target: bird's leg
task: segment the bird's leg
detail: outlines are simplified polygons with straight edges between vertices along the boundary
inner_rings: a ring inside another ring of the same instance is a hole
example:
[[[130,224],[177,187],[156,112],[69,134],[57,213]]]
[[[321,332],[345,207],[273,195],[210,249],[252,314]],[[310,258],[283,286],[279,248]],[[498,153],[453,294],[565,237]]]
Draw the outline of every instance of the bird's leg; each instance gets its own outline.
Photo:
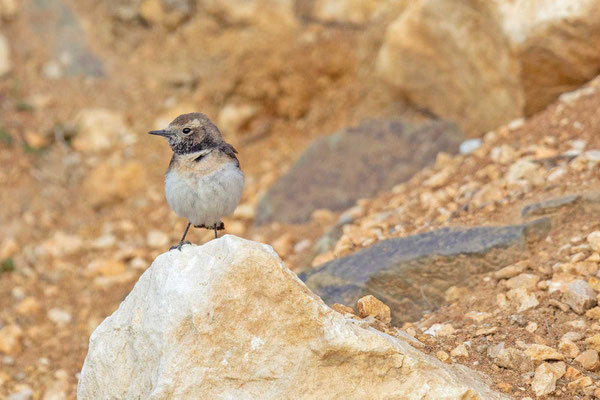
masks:
[[[216,223],[213,227],[215,234],[215,238],[218,238],[218,230],[224,230],[225,228],[224,224],[225,223],[221,222],[217,225]]]
[[[192,244],[188,241],[185,241],[185,238],[187,234],[191,224],[191,222],[188,222],[188,224],[181,239],[181,240],[178,245],[174,246],[171,247],[170,250],[177,249],[181,251],[181,247],[186,244]]]

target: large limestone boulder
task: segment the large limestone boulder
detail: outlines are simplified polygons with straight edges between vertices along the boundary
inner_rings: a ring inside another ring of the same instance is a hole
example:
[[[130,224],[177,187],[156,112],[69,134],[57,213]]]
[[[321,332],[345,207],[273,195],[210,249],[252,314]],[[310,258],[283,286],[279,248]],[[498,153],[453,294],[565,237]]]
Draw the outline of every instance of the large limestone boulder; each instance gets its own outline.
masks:
[[[114,314],[105,320],[91,336],[89,351],[82,370],[78,388],[78,399],[187,399],[365,399],[499,399],[505,397],[490,390],[479,375],[465,367],[448,365],[411,347],[408,343],[369,328],[330,309],[285,267],[269,246],[227,235],[202,246],[186,246],[180,251],[172,251],[158,257]]]
[[[499,8],[504,32],[515,49],[522,64],[522,79],[526,100],[525,113],[529,115],[541,110],[556,99],[561,93],[573,90],[600,73],[600,0],[519,0],[513,1],[495,0]]]
[[[440,116],[457,121],[468,134],[476,135],[496,127],[522,115],[524,99],[520,78],[520,64],[511,51],[508,41],[504,35],[492,3],[485,0],[419,0],[411,3],[404,13],[388,27],[384,43],[378,55],[377,68],[380,75],[387,81],[401,90],[414,103]]]

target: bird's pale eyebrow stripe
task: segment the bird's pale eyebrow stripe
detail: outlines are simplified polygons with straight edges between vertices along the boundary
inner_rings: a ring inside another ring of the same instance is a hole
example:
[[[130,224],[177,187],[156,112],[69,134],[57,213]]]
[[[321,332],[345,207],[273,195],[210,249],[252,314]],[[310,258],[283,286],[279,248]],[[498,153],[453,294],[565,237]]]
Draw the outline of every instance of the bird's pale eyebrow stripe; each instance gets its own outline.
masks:
[[[190,121],[187,125],[191,127],[199,127],[201,125],[199,120],[197,119],[193,119],[195,120]]]

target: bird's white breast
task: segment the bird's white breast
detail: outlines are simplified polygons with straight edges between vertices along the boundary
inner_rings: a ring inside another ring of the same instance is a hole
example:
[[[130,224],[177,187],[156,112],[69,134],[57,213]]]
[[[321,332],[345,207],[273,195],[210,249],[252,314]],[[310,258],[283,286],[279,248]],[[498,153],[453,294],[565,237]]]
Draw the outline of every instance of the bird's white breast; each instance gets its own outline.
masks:
[[[244,184],[243,174],[239,167],[233,162],[228,162],[212,173],[202,176],[196,176],[192,174],[182,174],[173,169],[168,171],[165,182],[165,191],[167,200],[171,208],[180,216],[186,218],[194,225],[203,225],[209,227],[219,223],[223,217],[232,214],[240,200]]]

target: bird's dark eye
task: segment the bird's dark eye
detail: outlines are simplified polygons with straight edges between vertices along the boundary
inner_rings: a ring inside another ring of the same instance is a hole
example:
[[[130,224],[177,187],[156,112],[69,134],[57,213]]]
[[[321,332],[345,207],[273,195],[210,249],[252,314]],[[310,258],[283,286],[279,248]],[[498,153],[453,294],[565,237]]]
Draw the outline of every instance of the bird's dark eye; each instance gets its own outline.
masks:
[[[189,128],[185,128],[181,131],[185,134],[189,134],[193,131]]]

